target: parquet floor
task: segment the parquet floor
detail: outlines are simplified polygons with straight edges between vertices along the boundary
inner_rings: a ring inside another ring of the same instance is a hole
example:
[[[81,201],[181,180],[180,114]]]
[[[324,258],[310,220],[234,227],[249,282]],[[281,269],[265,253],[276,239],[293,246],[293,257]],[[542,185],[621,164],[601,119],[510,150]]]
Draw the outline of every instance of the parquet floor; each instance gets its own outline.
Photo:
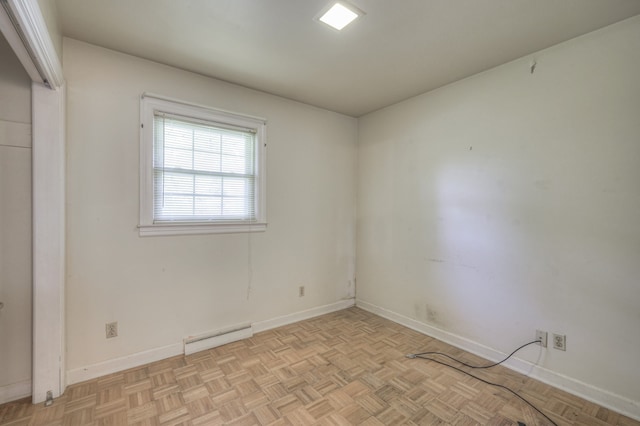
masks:
[[[471,363],[484,363],[479,358],[357,308],[352,308],[258,334],[252,338],[188,356],[179,356],[71,386],[48,408],[23,400],[0,406],[0,425],[88,425],[97,426],[120,425],[352,425],[517,425],[520,421],[528,426],[550,424],[547,420],[507,391],[483,383],[456,371],[429,361],[405,358],[404,354],[429,350],[445,352]],[[474,370],[479,377],[508,386],[536,405],[559,425],[599,425],[640,426],[638,422],[504,368],[498,367],[489,370]]]

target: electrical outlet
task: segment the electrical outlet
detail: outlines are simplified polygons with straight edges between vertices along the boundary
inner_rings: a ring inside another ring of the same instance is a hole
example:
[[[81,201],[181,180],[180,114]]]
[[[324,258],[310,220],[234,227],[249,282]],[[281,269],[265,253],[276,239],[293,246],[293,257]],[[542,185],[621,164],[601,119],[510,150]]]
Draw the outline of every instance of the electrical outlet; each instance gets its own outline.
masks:
[[[563,350],[561,351],[566,351],[566,335],[554,334],[553,335],[553,345],[554,349]]]
[[[546,331],[536,330],[536,335],[535,340],[540,340],[539,345],[546,348],[547,346],[547,338],[548,334]]]
[[[303,297],[305,294],[305,288],[304,286],[300,286],[299,289],[299,297]]]
[[[117,337],[118,333],[118,323],[116,322],[110,322],[112,323],[107,323],[105,327],[106,331],[106,338],[110,338]]]

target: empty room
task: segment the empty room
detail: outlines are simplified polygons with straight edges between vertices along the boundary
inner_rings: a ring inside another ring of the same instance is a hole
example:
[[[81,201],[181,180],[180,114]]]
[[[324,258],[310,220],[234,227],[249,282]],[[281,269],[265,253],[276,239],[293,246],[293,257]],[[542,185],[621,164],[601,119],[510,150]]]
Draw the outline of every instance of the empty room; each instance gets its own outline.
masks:
[[[640,426],[640,0],[0,0],[0,425],[161,425],[549,425]]]

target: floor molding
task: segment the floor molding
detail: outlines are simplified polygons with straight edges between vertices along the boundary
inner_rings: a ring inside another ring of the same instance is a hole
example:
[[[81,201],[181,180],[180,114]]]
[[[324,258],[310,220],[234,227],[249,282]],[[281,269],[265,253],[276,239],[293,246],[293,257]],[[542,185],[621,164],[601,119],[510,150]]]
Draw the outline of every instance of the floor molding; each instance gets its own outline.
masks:
[[[27,380],[7,385],[0,386],[0,404],[2,404],[24,398],[30,396],[32,392],[32,385],[31,380]]]
[[[640,421],[640,403],[569,377],[552,371],[518,358],[511,358],[502,365],[520,373],[604,407],[624,415]],[[362,300],[356,299],[356,306],[409,328],[494,362],[501,360],[507,355],[491,348],[457,335],[429,325]]]
[[[250,338],[185,357],[177,356],[104,377],[73,385],[66,396],[55,401],[53,407],[33,406],[28,398],[0,408],[0,423],[10,425],[32,425],[44,421],[49,425],[84,425],[87,418],[103,425],[126,425],[128,420],[137,424],[251,425],[255,424],[338,425],[444,424],[451,425],[514,425],[519,422],[529,425],[550,425],[534,409],[502,390],[476,383],[466,376],[452,373],[445,366],[403,357],[417,347],[441,351],[453,350],[451,346],[362,309],[350,308],[259,333]],[[519,389],[558,425],[640,426],[638,422],[534,380],[524,380]],[[518,381],[519,373],[511,372],[512,380]],[[225,327],[229,330],[246,323]]]
[[[255,333],[268,330],[290,324],[318,316],[337,311],[351,307],[355,305],[355,299],[351,298],[329,304],[290,314],[274,318],[269,320],[261,321],[252,324],[254,332]]]
[[[146,364],[182,354],[184,353],[184,344],[181,339],[180,342],[166,346],[132,354],[125,356],[108,360],[87,366],[67,371],[67,386]],[[282,316],[267,320],[256,322],[251,324],[254,333],[268,330],[318,316],[348,308],[355,305],[355,299],[345,299],[337,302]]]
[[[139,366],[171,357],[183,354],[184,348],[183,341],[174,344],[137,353],[104,361],[84,367],[70,370],[67,371],[67,385],[70,385]]]

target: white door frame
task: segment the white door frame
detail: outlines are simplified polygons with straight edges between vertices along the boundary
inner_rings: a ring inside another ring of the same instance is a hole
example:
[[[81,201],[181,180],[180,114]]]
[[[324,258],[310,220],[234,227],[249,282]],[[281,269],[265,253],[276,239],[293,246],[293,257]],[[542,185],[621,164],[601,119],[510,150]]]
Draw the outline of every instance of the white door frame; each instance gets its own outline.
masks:
[[[36,0],[7,0],[8,9],[0,7],[0,29],[32,80],[32,192],[33,204],[32,209],[33,231],[32,249],[33,253],[33,291],[32,402],[39,403],[46,399],[49,391],[52,398],[60,396],[65,390],[65,312],[64,307],[65,269],[65,88],[61,64],[54,47],[45,22]]]
[[[33,270],[33,289],[32,402],[37,403],[45,401],[48,391],[53,399],[63,394],[66,386],[65,351],[65,249],[65,143],[64,135],[65,109],[64,87],[54,91],[39,83],[32,83],[32,170]]]

